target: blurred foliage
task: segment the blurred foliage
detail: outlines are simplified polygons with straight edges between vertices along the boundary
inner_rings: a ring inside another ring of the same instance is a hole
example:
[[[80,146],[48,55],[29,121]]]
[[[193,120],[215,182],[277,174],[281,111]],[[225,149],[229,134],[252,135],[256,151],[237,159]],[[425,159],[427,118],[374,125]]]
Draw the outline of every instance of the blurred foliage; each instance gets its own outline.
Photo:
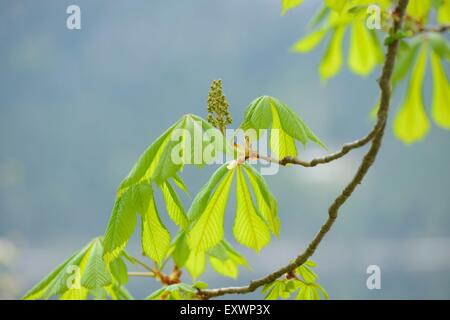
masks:
[[[426,25],[434,15],[439,25],[447,25],[450,21],[450,0],[410,0],[408,8],[404,28],[395,34],[389,34],[395,15],[392,11],[392,1],[352,0],[330,1],[325,2],[311,22],[312,31],[292,46],[292,52],[305,53],[313,50],[330,35],[326,49],[319,67],[319,72],[323,82],[337,75],[342,68],[343,62],[343,42],[348,29],[350,33],[347,61],[350,70],[357,75],[366,76],[372,73],[384,60],[381,36],[387,34],[383,44],[388,44],[395,39],[401,39],[400,51],[394,72],[393,83],[394,88],[404,80],[409,83],[404,96],[404,101],[400,107],[394,120],[394,133],[396,137],[405,143],[409,144],[423,139],[429,131],[430,125],[426,110],[428,105],[423,101],[423,80],[426,76],[427,62],[431,61],[433,84],[431,107],[431,114],[435,123],[442,128],[450,130],[450,85],[445,70],[450,58],[450,45],[448,40],[438,32],[426,31]],[[381,30],[369,30],[366,26],[366,22],[370,15],[368,11],[369,5],[377,4],[380,8]]]

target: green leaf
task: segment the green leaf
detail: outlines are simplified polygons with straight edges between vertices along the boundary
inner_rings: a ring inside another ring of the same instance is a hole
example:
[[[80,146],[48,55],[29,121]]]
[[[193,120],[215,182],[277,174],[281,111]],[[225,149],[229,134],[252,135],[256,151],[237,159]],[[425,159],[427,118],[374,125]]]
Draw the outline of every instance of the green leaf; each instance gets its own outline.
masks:
[[[277,201],[276,200],[272,193],[271,193],[267,184],[263,177],[250,165],[244,164],[243,167],[246,172],[253,190],[255,196],[259,211],[264,219],[267,223],[271,231],[277,236],[279,235],[280,221],[278,215]]]
[[[81,279],[81,285],[88,289],[93,289],[107,286],[112,283],[112,278],[109,272],[106,264],[103,259],[103,247],[100,239],[96,239],[93,243],[89,251],[87,261],[83,275]]]
[[[208,288],[208,284],[204,282],[200,281],[198,281],[194,283],[193,286],[194,287],[200,289],[200,290]]]
[[[345,35],[346,27],[344,26],[338,26],[334,31],[332,37],[330,41],[323,57],[319,68],[319,72],[323,81],[324,81],[336,75],[341,69],[343,60],[342,55],[342,45],[343,39]]]
[[[75,260],[80,256],[79,252],[75,253],[75,254],[60,265],[53,271],[47,276],[38,283],[30,290],[26,293],[22,299],[27,300],[33,300],[42,298],[45,294],[47,290],[50,286],[56,282],[63,282],[61,278],[61,274],[65,275],[64,274],[68,265]]]
[[[321,286],[316,283],[305,283],[300,281],[296,281],[298,285],[299,289],[299,290],[295,298],[297,300],[320,300],[322,295],[324,299],[328,299],[329,297],[326,291]]]
[[[326,35],[328,31],[328,29],[323,28],[314,31],[304,37],[296,42],[292,47],[291,50],[294,52],[303,53],[308,52],[316,48]]]
[[[297,150],[294,138],[289,135],[283,130],[277,109],[272,105],[272,129],[270,133],[270,147],[272,151],[276,158],[281,159],[287,156],[297,157]],[[302,132],[302,137],[304,140],[304,132]]]
[[[152,259],[159,264],[163,261],[170,247],[170,234],[169,232],[160,219],[153,196],[153,192],[150,183],[141,190],[141,199],[145,199],[146,201],[141,203],[142,210],[140,210],[141,216],[141,241],[144,254]]]
[[[416,40],[406,47],[400,48],[395,66],[392,77],[392,87],[396,87],[399,82],[403,80],[408,73],[411,67],[412,66],[417,55],[418,49],[420,45],[421,41]]]
[[[197,221],[204,211],[211,197],[212,192],[217,186],[219,182],[228,171],[227,164],[224,164],[216,170],[209,180],[201,189],[194,199],[188,212],[189,221],[192,223]]]
[[[197,221],[193,225],[189,233],[188,243],[192,251],[203,252],[214,246],[222,240],[224,232],[223,227],[225,210],[229,192],[234,173],[234,169],[224,175],[224,177],[217,187]],[[213,176],[210,181],[215,181],[216,176]]]
[[[325,0],[325,4],[331,9],[340,13],[342,12],[347,4],[347,0]]]
[[[302,277],[304,281],[308,283],[312,283],[316,281],[317,277],[317,276],[309,267],[305,265],[302,265],[296,269],[297,274],[298,274]]]
[[[304,145],[306,145],[308,141],[312,141],[324,148],[326,148],[324,144],[317,138],[311,130],[296,113],[285,104],[278,99],[268,96],[263,96],[252,101],[246,109],[243,123],[240,127],[244,130],[253,129],[258,130],[271,128],[280,131],[282,130],[284,135],[283,138],[287,135],[292,138],[299,141]],[[292,140],[289,140],[289,147],[284,147],[285,151],[293,152]],[[276,147],[277,143],[272,141],[272,146]]]
[[[174,241],[173,248],[172,256],[175,263],[180,268],[184,266],[189,257],[190,251],[187,240],[187,236],[185,231],[184,231],[179,232],[179,233]]]
[[[65,292],[61,295],[59,299],[62,300],[85,300],[87,299],[89,294],[89,290],[83,287],[78,288],[80,289],[71,289]]]
[[[237,192],[236,216],[233,227],[233,232],[237,241],[243,245],[253,249],[258,252],[259,251],[270,242],[270,233],[267,225],[256,210],[244,176],[240,167],[237,167],[237,175],[236,194]]]
[[[125,285],[128,281],[127,267],[125,263],[121,257],[118,257],[118,258],[114,260],[110,263],[110,267],[111,273],[114,277],[119,283],[121,285]]]
[[[206,254],[205,252],[196,250],[197,251],[191,251],[189,257],[186,262],[185,266],[188,271],[191,275],[193,279],[197,279],[204,271],[206,263]]]
[[[267,292],[267,293],[264,299],[267,300],[276,300],[280,297],[284,295],[283,294],[285,290],[285,282],[280,280],[275,280],[275,281],[267,285],[263,288],[262,293]]]
[[[214,247],[208,250],[209,260],[212,267],[216,272],[224,276],[236,279],[238,275],[239,271],[238,267],[241,265],[249,267],[247,262],[244,257],[237,252],[227,241],[223,240]]]
[[[105,260],[109,262],[118,257],[121,252],[125,247],[128,241],[133,233],[137,223],[136,212],[137,211],[134,204],[134,195],[139,187],[133,187],[129,188],[116,198],[114,206],[104,236],[104,242]]]
[[[423,79],[425,74],[427,55],[427,47],[424,45],[421,50],[412,74],[405,102],[401,107],[394,121],[394,134],[405,143],[409,144],[422,139],[427,133],[429,129],[429,123],[425,112],[425,108],[423,103],[422,92]]]
[[[197,294],[197,289],[193,286],[182,283],[170,285],[169,286],[161,288],[156,291],[147,297],[146,300],[155,300],[162,299],[171,300],[192,299]]]
[[[433,33],[431,33],[427,35],[427,39],[428,39],[432,47],[434,52],[440,57],[444,59],[450,60],[450,45],[446,38],[439,34]]]
[[[281,15],[282,15],[286,14],[286,12],[300,5],[304,0],[281,0]]]
[[[112,281],[112,277],[103,259],[103,250],[101,238],[95,238],[87,245],[73,255],[37,284],[22,298],[27,300],[42,299],[48,299],[59,294],[61,299],[67,300],[82,299],[87,299],[89,291],[109,286]]]
[[[172,178],[175,184],[183,191],[187,194],[189,195],[188,189],[187,188],[184,183],[184,182],[178,174],[175,174],[173,178]]]
[[[188,225],[188,220],[181,202],[173,188],[168,182],[164,182],[161,186],[161,190],[162,190],[166,205],[166,209],[168,213],[171,218],[181,229],[185,229]]]
[[[308,27],[313,28],[320,24],[327,16],[330,12],[329,8],[325,5],[322,5],[313,17],[308,24]]]
[[[450,0],[443,0],[441,5],[438,10],[437,19],[439,24],[449,24],[450,22]]]
[[[358,20],[352,24],[351,33],[349,53],[348,60],[348,64],[351,70],[356,73],[364,76],[370,74],[378,64],[382,63],[383,59],[383,54],[379,44],[376,40],[376,35],[372,34],[367,28],[363,21]]]
[[[190,114],[184,116],[155,141],[141,156],[129,174],[120,185],[118,192],[119,194],[129,187],[145,180],[151,179],[159,185],[171,178],[177,179],[177,172],[181,170],[185,164],[192,164],[201,165],[211,162],[214,155],[218,152],[228,153],[233,152],[222,133],[200,117]],[[210,150],[210,152],[205,152],[205,150]],[[176,160],[173,156],[178,156]]]
[[[450,85],[445,73],[444,68],[439,57],[435,51],[431,51],[431,63],[433,74],[433,91],[432,114],[433,118],[436,123],[443,128],[450,129]]]

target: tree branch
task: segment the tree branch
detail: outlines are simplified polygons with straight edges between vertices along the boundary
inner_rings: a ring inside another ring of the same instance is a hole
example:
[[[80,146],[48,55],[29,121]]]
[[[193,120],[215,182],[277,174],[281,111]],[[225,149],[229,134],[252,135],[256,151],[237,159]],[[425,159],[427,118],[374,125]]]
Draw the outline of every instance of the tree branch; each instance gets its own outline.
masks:
[[[198,293],[200,297],[207,299],[228,294],[243,294],[252,292],[264,285],[272,282],[283,275],[292,271],[304,263],[311,257],[322,240],[332,226],[338,215],[339,208],[346,202],[360,183],[374,162],[380,148],[384,133],[388,114],[391,96],[391,79],[396,58],[399,40],[395,40],[389,46],[386,54],[381,76],[378,80],[381,93],[381,101],[373,136],[366,143],[371,140],[371,147],[365,155],[355,175],[328,209],[328,218],[319,231],[310,243],[306,250],[298,256],[294,261],[283,267],[259,279],[252,281],[247,286],[220,288],[216,289],[202,290]],[[393,26],[394,33],[401,28],[409,0],[399,0],[394,12],[398,17]]]
[[[421,27],[419,31],[422,32],[429,32],[440,33],[444,33],[450,30],[450,24],[444,24],[446,25],[441,25],[429,27],[425,26],[426,27]]]
[[[278,161],[279,164],[284,166],[288,164],[294,164],[299,165],[305,167],[314,167],[320,164],[325,164],[331,162],[340,158],[344,156],[349,152],[354,149],[363,147],[365,145],[373,139],[378,129],[376,125],[375,125],[371,132],[364,137],[360,139],[350,143],[345,144],[340,150],[332,154],[322,157],[314,159],[310,161],[305,161],[298,159],[294,157],[286,157]]]

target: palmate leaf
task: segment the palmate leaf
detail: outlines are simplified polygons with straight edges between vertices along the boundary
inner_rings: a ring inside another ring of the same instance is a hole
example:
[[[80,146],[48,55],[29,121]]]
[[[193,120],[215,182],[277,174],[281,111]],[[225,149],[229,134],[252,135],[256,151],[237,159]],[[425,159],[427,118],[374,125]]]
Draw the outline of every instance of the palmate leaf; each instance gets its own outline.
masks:
[[[166,240],[171,236],[159,218],[151,189],[151,183],[155,182],[162,191],[166,202],[166,208],[170,217],[182,229],[187,227],[188,221],[181,203],[175,191],[170,183],[170,178],[182,191],[187,191],[178,173],[186,164],[194,164],[201,165],[211,162],[216,156],[218,152],[231,152],[231,148],[220,131],[215,128],[198,116],[190,114],[184,116],[157,139],[141,156],[129,174],[122,182],[118,189],[115,203],[105,235],[105,257],[109,262],[116,258],[124,249],[136,226],[137,212],[142,214],[142,234],[146,237],[142,243],[144,252],[159,264],[167,252],[170,241]],[[154,234],[162,237],[160,242],[155,240]]]
[[[23,298],[28,300],[41,299],[48,299],[54,296],[60,296],[60,299],[70,300],[79,299],[86,299],[91,291],[99,289],[111,287],[116,279],[111,273],[106,263],[103,259],[103,247],[101,238],[94,238],[91,242],[68,259],[46,277],[33,287]]]
[[[236,216],[233,227],[233,232],[236,239],[241,244],[254,249],[258,252],[266,245],[270,242],[270,234],[268,226],[260,215],[255,207],[249,190],[240,166],[237,166],[237,172],[236,197],[237,201],[236,208]]]
[[[223,238],[223,223],[227,199],[234,174],[237,170],[238,177],[237,190],[237,220],[244,219],[244,227],[252,227],[254,236],[259,232],[263,232],[265,240],[270,228],[274,234],[278,235],[279,229],[279,222],[277,214],[277,206],[275,198],[270,192],[267,185],[261,175],[248,165],[239,165],[228,171],[226,163],[216,171],[210,179],[200,191],[194,200],[189,211],[190,226],[188,243],[191,251],[205,251],[217,245]],[[261,249],[261,241],[251,242],[242,239],[242,233],[235,229],[238,238],[246,245],[258,251]],[[251,193],[248,185],[243,174],[243,169],[247,173],[258,207],[254,205]],[[261,227],[262,231],[257,231],[256,226]],[[260,219],[261,223],[256,222]],[[246,233],[247,229],[243,231]]]
[[[271,193],[262,176],[253,168],[247,164],[239,165],[229,170],[226,163],[218,169],[195,197],[188,214],[190,225],[186,235],[184,231],[180,232],[173,244],[170,253],[178,267],[185,266],[195,279],[204,271],[207,257],[215,270],[223,275],[235,277],[238,265],[246,265],[245,261],[228,243],[223,242],[224,228],[224,215],[229,192],[234,174],[238,175],[236,187],[237,211],[233,230],[236,238],[240,243],[258,251],[270,241],[270,230],[277,236],[279,232],[279,222],[276,199]],[[224,250],[228,253],[225,257],[220,258],[216,253]],[[255,197],[257,206],[254,204],[251,191]],[[244,170],[249,180],[249,185],[244,176]]]
[[[427,46],[423,45],[420,52],[412,74],[405,102],[401,107],[394,121],[394,133],[399,139],[406,143],[411,143],[422,139],[427,133],[429,129],[429,122],[426,115],[423,102],[422,91],[423,80],[426,68],[427,52]]]
[[[185,164],[191,164],[202,165],[211,161],[215,152],[231,152],[231,148],[220,131],[212,126],[202,118],[192,114],[189,114],[184,116],[159,137],[141,156],[128,175],[121,184],[118,191],[120,193],[127,188],[140,182],[141,181],[151,179],[159,185],[171,178],[179,180],[177,172],[181,170]],[[178,160],[182,163],[176,163],[172,157],[172,153],[178,150],[181,156]],[[211,150],[211,154],[201,152],[207,148]],[[193,152],[197,146],[200,152]]]
[[[275,150],[272,150],[275,154],[283,156],[296,156],[295,140],[299,141],[305,146],[308,141],[312,141],[324,148],[326,148],[324,144],[319,140],[299,116],[286,105],[278,99],[268,96],[263,96],[253,100],[246,109],[243,123],[240,125],[243,130],[255,129],[254,130],[268,129],[271,128],[273,133],[271,131],[271,147]]]

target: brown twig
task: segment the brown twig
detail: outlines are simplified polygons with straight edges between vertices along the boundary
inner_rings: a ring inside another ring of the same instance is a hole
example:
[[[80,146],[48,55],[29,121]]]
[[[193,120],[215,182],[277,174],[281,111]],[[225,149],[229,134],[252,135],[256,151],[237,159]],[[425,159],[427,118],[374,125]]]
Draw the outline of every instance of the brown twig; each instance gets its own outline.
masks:
[[[444,24],[446,25],[432,26],[425,26],[420,28],[419,31],[422,32],[427,32],[442,33],[446,32],[450,30],[450,24]]]
[[[367,172],[374,162],[380,148],[384,133],[388,114],[391,96],[391,79],[396,58],[399,40],[394,40],[388,47],[381,76],[378,80],[381,92],[381,101],[373,136],[371,139],[371,147],[365,155],[355,175],[332,204],[329,208],[327,219],[319,231],[310,243],[306,250],[298,256],[294,261],[283,267],[259,279],[250,282],[248,285],[239,287],[229,287],[205,290],[200,291],[203,298],[210,298],[230,294],[242,294],[249,293],[266,284],[270,283],[293,270],[304,263],[311,257],[322,240],[332,226],[337,217],[339,208],[343,205],[363,179]],[[394,12],[399,18],[394,22],[393,31],[395,32],[401,28],[409,0],[399,0]]]

